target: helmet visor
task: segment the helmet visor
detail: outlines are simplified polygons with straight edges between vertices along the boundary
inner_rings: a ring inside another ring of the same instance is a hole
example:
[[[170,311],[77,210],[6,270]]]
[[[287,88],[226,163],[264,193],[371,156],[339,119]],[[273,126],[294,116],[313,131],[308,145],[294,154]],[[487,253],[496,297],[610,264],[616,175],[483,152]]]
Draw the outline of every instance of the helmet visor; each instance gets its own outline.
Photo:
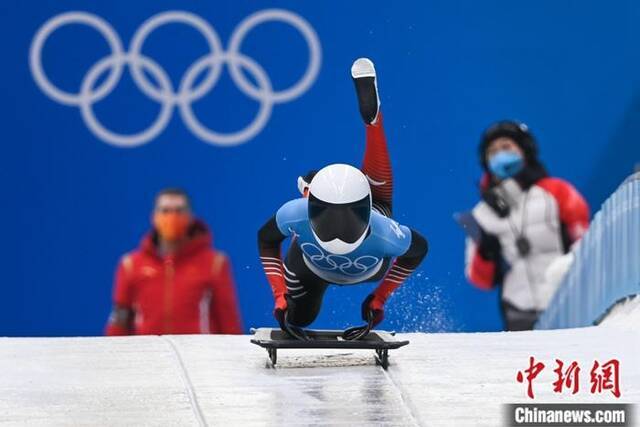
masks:
[[[363,199],[353,202],[344,204],[334,204],[322,201],[314,196],[313,194],[309,194],[308,204],[309,208],[309,219],[314,232],[319,239],[326,242],[331,241],[337,238],[347,243],[354,243],[365,233],[369,224],[371,212],[371,204],[370,195],[365,196]]]

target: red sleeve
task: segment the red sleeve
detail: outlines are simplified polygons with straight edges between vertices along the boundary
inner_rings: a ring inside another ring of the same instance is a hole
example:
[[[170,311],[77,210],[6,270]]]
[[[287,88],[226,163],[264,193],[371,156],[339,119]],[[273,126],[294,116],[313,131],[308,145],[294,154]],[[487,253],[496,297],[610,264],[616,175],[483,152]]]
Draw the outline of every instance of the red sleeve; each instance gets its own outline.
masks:
[[[536,184],[545,190],[553,196],[557,203],[559,208],[560,221],[565,225],[572,243],[580,239],[589,227],[589,207],[587,203],[580,193],[568,182],[558,178],[544,178]]]
[[[233,278],[231,264],[228,257],[220,253],[215,253],[213,260],[213,280],[212,295],[210,312],[211,330],[212,333],[226,334],[242,334],[243,330],[237,299],[235,283]]]
[[[488,290],[493,289],[495,280],[496,266],[495,261],[485,260],[479,253],[477,248],[474,248],[471,261],[468,267],[468,271],[467,275],[470,282],[479,289]]]
[[[381,283],[376,288],[373,293],[384,304],[389,297],[412,273],[415,269],[410,269],[404,268],[398,264],[397,259],[388,271]]]
[[[274,215],[262,226],[258,233],[258,249],[261,261],[264,271],[273,293],[276,304],[283,302],[287,290],[284,277],[283,266],[280,256],[280,248],[282,241],[287,237],[279,231],[275,215]],[[284,307],[286,309],[286,302]]]
[[[133,304],[133,293],[131,280],[131,273],[133,269],[133,261],[130,255],[125,255],[120,261],[115,274],[113,294],[113,310],[106,326],[105,331],[105,335],[110,336],[130,335],[133,331],[128,328],[118,321],[117,310],[122,309],[132,310]]]

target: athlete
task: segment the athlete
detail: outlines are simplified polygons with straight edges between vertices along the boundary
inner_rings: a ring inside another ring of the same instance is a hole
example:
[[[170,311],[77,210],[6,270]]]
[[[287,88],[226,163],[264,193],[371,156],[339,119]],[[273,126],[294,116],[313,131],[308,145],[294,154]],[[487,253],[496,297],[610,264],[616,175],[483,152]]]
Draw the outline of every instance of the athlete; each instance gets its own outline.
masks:
[[[333,164],[298,178],[298,187],[303,197],[285,203],[258,232],[258,246],[262,264],[275,298],[274,315],[283,330],[299,339],[308,339],[303,327],[312,323],[318,315],[325,290],[330,284],[353,285],[365,282],[380,281],[379,286],[362,303],[362,318],[368,323],[364,326],[348,329],[343,335],[345,339],[360,339],[383,320],[385,303],[394,290],[412,273],[426,255],[428,248],[427,241],[417,232],[392,220],[392,171],[384,133],[374,65],[368,58],[360,58],[352,64],[351,72],[366,130],[366,149],[361,170],[346,164]],[[292,239],[286,258],[282,262],[280,251],[281,242],[288,237]]]

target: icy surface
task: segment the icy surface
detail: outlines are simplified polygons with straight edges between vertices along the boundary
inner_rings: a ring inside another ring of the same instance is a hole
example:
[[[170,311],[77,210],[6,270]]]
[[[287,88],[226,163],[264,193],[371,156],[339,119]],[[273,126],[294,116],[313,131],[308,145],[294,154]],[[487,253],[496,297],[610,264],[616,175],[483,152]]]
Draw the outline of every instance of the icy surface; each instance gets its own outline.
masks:
[[[495,426],[501,424],[502,403],[527,402],[526,386],[516,382],[516,373],[527,368],[530,355],[548,365],[534,383],[535,402],[640,402],[640,324],[633,327],[619,320],[608,325],[572,330],[474,334],[402,334],[412,344],[390,353],[392,365],[387,372],[375,365],[371,351],[280,350],[277,369],[266,368],[266,351],[249,343],[249,336],[168,336],[164,337],[0,339],[0,424],[5,425],[241,425],[364,425]],[[617,399],[609,393],[595,396],[589,392],[589,370],[594,360],[606,361],[612,358],[620,359],[622,397]],[[574,395],[553,393],[555,359],[579,362],[582,369],[580,393]]]

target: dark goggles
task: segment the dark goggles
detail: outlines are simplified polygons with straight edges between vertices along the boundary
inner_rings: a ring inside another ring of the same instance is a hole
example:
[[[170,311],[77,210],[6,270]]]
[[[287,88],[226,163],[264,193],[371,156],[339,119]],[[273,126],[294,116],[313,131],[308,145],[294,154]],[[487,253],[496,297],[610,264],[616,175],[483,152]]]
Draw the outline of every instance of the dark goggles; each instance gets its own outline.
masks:
[[[322,241],[326,242],[331,241],[337,238],[347,243],[354,243],[364,234],[369,224],[371,212],[371,203],[369,195],[358,201],[345,204],[334,204],[322,201],[316,198],[313,194],[309,194],[308,204],[309,210],[309,217],[312,228],[317,237]]]

